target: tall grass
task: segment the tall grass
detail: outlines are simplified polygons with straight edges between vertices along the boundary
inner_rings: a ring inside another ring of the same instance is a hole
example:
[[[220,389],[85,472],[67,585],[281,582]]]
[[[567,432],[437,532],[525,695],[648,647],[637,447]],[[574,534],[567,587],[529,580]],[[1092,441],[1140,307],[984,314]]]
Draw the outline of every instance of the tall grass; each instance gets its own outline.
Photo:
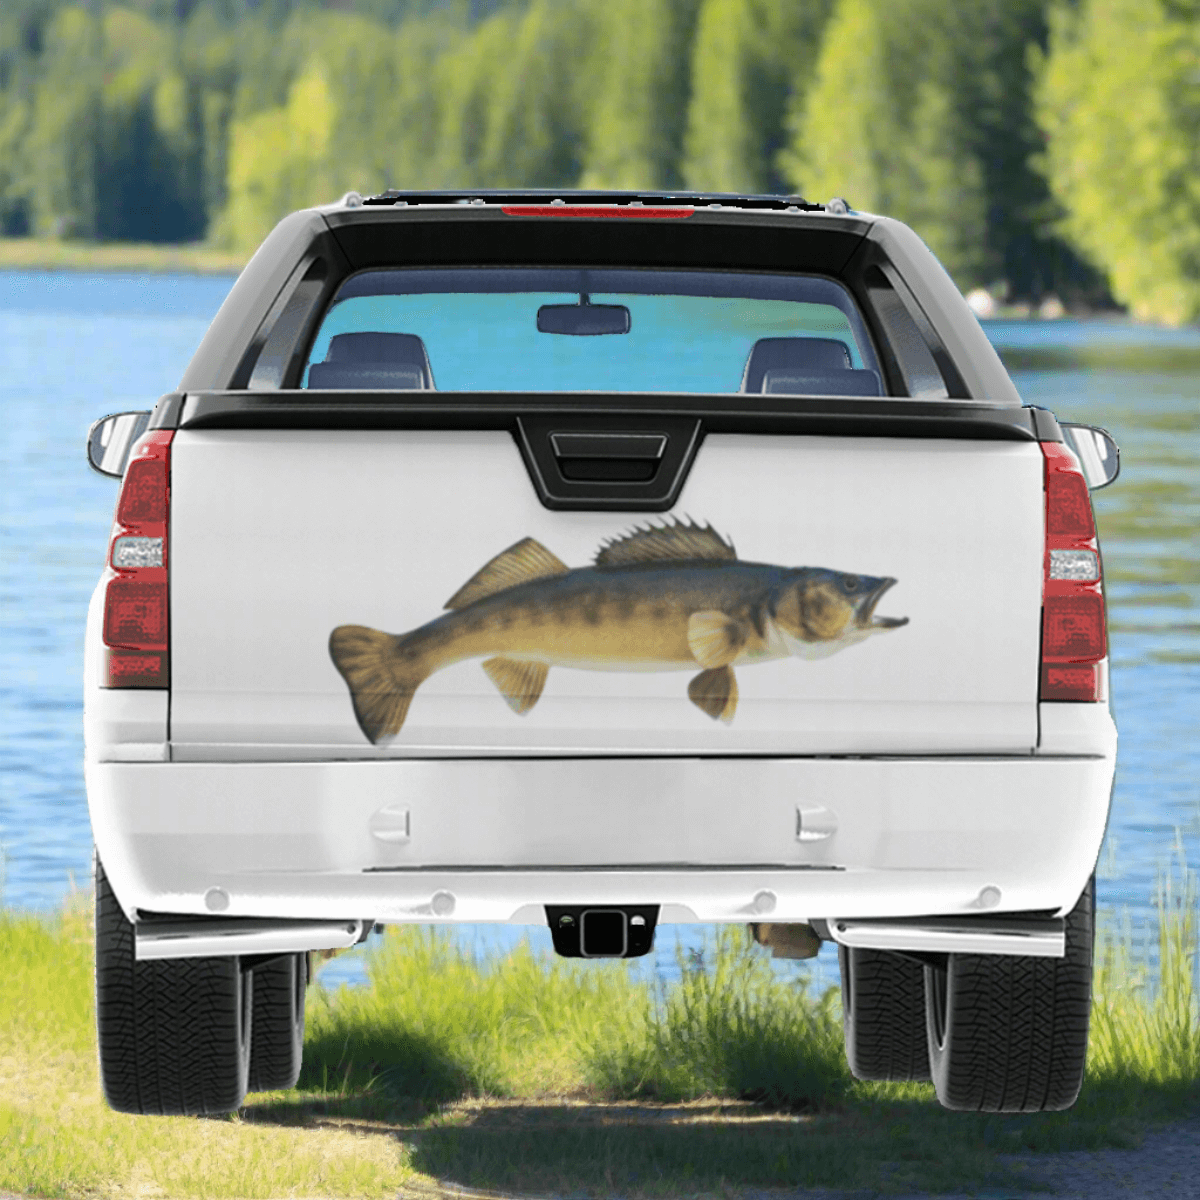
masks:
[[[1176,869],[1160,875],[1155,902],[1158,913],[1158,973],[1155,979],[1146,961],[1138,961],[1132,953],[1132,935],[1126,922],[1123,938],[1105,937],[1099,947],[1094,982],[1094,998],[1089,1047],[1089,1075],[1092,1085],[1123,1089],[1131,1099],[1152,1092],[1195,1096],[1200,1078],[1200,997],[1197,993],[1197,877],[1187,867],[1180,845],[1176,848]]]
[[[1159,885],[1159,974],[1135,957],[1130,930],[1099,937],[1088,1076],[1078,1103],[1070,1113],[1011,1117],[945,1113],[927,1084],[867,1084],[852,1079],[844,1065],[839,989],[812,994],[804,965],[790,979],[776,975],[743,926],[718,927],[693,959],[677,949],[681,978],[669,987],[646,981],[628,961],[586,962],[535,956],[527,941],[505,956],[479,961],[438,928],[393,927],[370,954],[365,988],[309,989],[304,1071],[296,1091],[250,1097],[239,1119],[134,1118],[109,1112],[99,1092],[95,1057],[90,916],[86,898],[78,897],[52,920],[0,913],[0,951],[8,968],[0,988],[0,1188],[46,1195],[123,1195],[132,1190],[175,1196],[379,1195],[445,1176],[477,1186],[647,1195],[764,1186],[832,1186],[901,1189],[1020,1184],[996,1152],[1130,1144],[1143,1120],[1195,1113],[1200,1105],[1200,1014],[1196,986],[1196,879],[1181,862]]]

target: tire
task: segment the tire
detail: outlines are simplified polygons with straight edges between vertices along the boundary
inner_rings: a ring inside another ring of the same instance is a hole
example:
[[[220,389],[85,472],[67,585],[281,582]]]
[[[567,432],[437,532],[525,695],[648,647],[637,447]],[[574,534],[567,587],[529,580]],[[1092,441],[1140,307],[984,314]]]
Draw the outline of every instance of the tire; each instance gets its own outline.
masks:
[[[307,954],[288,954],[253,968],[253,1010],[249,1086],[251,1092],[289,1089],[295,1086],[301,1069],[303,1048],[305,991],[307,986]]]
[[[859,1080],[926,1081],[931,1077],[926,1030],[924,967],[919,963],[892,952],[838,945],[841,974],[844,1036],[848,1067]]]
[[[1093,968],[1095,884],[1094,875],[1066,920],[1066,954],[1063,959],[1014,956],[951,954],[945,972],[926,967],[927,1025],[933,1080],[941,1105],[957,1111],[1014,1112],[1058,1111],[1071,1107],[1079,1094],[1085,1070]]]
[[[250,973],[243,973],[236,957],[135,961],[133,928],[116,901],[98,856],[95,860],[96,1006],[101,1082],[108,1104],[118,1112],[164,1115],[210,1115],[232,1112],[240,1106],[247,1091],[250,1060],[253,985]]]

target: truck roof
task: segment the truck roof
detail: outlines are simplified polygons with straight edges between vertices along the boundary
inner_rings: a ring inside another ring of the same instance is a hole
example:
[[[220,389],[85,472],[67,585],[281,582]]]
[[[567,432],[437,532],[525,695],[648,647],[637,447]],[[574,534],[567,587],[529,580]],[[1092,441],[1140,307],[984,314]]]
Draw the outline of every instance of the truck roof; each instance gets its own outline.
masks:
[[[844,280],[857,294],[878,283],[909,311],[947,383],[947,396],[1020,407],[1022,401],[990,343],[949,275],[915,232],[894,218],[855,211],[839,197],[820,205],[792,195],[550,189],[479,189],[436,191],[386,191],[374,197],[348,192],[335,202],[286,216],[256,251],[181,379],[180,391],[259,388],[268,375],[254,366],[269,336],[295,327],[297,348],[312,332],[311,326],[346,276],[365,269],[402,266],[569,265],[585,260],[594,265],[804,273]],[[268,387],[287,387],[296,372],[295,354],[288,350]]]

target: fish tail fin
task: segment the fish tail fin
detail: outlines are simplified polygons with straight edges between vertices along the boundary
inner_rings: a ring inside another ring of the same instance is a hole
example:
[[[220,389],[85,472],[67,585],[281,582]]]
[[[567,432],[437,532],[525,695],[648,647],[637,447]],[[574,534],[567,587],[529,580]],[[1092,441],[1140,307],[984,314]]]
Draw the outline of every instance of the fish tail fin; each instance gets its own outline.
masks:
[[[404,638],[363,626],[345,625],[334,629],[330,635],[329,650],[333,663],[348,685],[356,718],[362,731],[373,744],[396,735],[401,729],[416,690],[428,674],[421,663],[397,652]]]

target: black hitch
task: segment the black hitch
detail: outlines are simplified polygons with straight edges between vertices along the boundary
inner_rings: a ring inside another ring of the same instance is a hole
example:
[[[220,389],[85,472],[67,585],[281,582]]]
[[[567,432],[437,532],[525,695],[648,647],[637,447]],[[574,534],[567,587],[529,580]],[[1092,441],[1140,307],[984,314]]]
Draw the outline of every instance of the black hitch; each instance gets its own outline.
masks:
[[[545,906],[556,953],[565,957],[635,957],[644,955],[652,948],[659,911],[659,905],[595,905]]]

